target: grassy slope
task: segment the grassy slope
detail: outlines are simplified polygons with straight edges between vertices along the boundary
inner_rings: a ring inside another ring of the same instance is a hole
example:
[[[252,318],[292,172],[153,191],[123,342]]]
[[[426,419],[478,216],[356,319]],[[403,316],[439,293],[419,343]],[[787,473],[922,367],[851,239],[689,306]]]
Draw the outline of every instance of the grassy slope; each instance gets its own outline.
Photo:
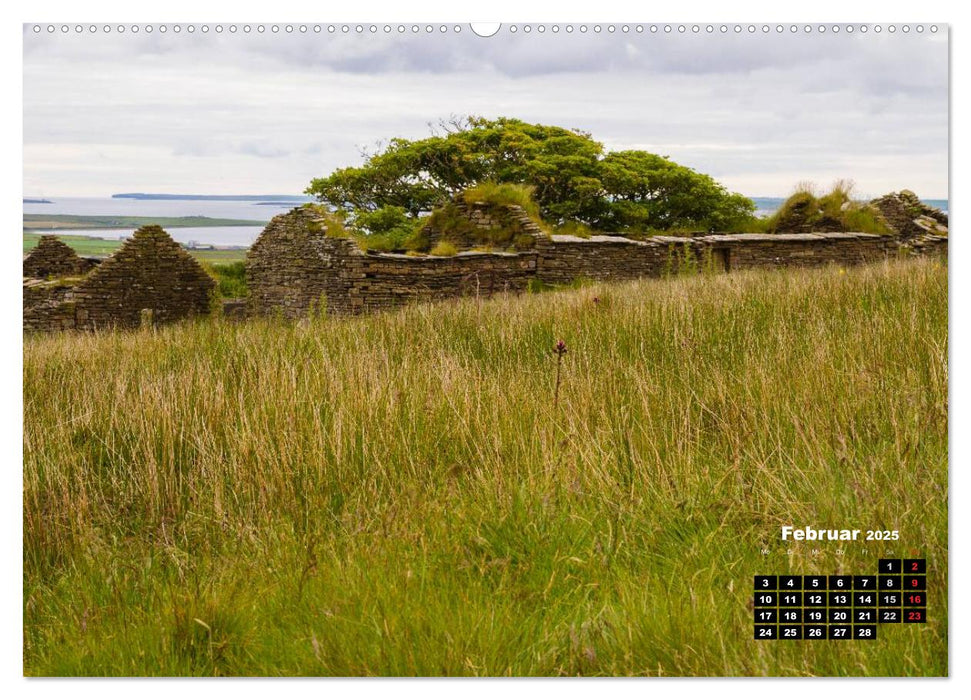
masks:
[[[149,333],[26,337],[24,360],[24,633],[26,674],[716,674],[918,675],[947,673],[947,273],[941,264],[918,260],[846,271],[762,272],[621,284],[478,303],[468,300],[359,319],[183,325]],[[787,556],[778,538],[781,524],[901,529],[898,557],[915,548],[929,557],[930,624],[881,626],[877,642],[754,642],[749,604],[753,574],[872,571],[885,548],[851,543],[841,556],[834,545],[795,545]],[[552,402],[555,360],[550,350],[558,337],[567,342],[559,407]]]
[[[82,256],[106,256],[111,254],[121,246],[122,241],[78,235],[64,235],[59,238]],[[187,251],[199,260],[211,263],[230,263],[245,260],[246,249],[218,250],[193,250]],[[27,252],[36,246],[40,238],[40,234],[24,232],[23,237],[23,252]]]

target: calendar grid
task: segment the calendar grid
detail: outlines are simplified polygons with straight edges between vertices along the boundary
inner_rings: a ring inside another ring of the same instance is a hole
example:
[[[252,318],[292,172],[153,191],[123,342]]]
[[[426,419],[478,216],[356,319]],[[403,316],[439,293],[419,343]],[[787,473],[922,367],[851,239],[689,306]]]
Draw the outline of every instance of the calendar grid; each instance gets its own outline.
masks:
[[[901,623],[925,623],[927,619],[926,559],[879,559],[876,573],[855,575],[842,574],[824,575],[755,575],[753,600],[755,640],[876,640],[879,625]]]

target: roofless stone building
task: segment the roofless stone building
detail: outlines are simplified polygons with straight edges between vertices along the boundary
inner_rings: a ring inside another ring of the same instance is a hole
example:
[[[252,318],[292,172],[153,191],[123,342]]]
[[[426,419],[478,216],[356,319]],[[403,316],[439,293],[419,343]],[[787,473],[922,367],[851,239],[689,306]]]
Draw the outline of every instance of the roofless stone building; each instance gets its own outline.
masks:
[[[320,309],[332,314],[351,314],[388,309],[412,302],[464,296],[486,296],[505,291],[522,291],[534,280],[545,283],[567,283],[576,279],[617,280],[661,276],[691,263],[724,272],[755,268],[816,267],[832,264],[851,265],[876,261],[903,253],[947,255],[947,234],[927,236],[920,241],[908,240],[900,235],[879,235],[850,232],[823,232],[776,234],[715,234],[686,237],[654,236],[636,239],[620,235],[593,235],[588,238],[547,234],[518,206],[479,203],[465,206],[464,214],[473,226],[486,230],[512,226],[511,237],[530,236],[532,245],[518,244],[516,252],[481,251],[460,245],[457,255],[444,256],[379,253],[362,250],[352,239],[328,236],[326,215],[307,205],[274,217],[247,254],[248,308],[249,314],[278,314],[294,319]],[[428,231],[436,239],[444,235],[442,231]]]
[[[25,259],[24,300],[24,330],[136,328],[141,325],[145,310],[155,323],[164,323],[209,313],[215,282],[190,254],[184,250],[159,226],[151,225],[140,228],[111,256],[82,278],[41,279],[27,274],[40,266],[29,267]],[[48,249],[57,249],[62,259],[66,259],[60,246],[70,249],[58,240],[58,246],[46,243]]]

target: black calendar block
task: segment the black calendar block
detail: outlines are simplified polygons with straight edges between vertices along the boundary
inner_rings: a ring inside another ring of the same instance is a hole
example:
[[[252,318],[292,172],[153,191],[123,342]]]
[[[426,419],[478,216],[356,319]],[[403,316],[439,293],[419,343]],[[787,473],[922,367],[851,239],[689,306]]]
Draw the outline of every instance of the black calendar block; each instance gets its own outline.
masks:
[[[754,620],[756,624],[772,624],[777,622],[778,616],[778,610],[771,608],[767,608],[763,609],[754,609]]]
[[[858,592],[853,594],[853,603],[855,607],[875,607],[877,603],[877,592],[863,591],[865,592]]]
[[[927,612],[926,608],[912,609],[906,607],[903,611],[903,619],[905,623],[926,623],[927,619]]]
[[[757,640],[772,640],[777,639],[777,627],[774,625],[756,625],[754,629],[754,638]]]
[[[754,607],[773,607],[777,606],[778,596],[776,592],[756,592],[754,595]]]
[[[902,602],[902,593],[880,593],[879,598],[879,603],[880,607],[900,607]]]
[[[926,559],[908,559],[903,561],[903,572],[905,575],[910,574],[922,574],[926,573]]]
[[[803,576],[803,590],[808,591],[826,591],[828,581],[826,576]]]
[[[826,639],[826,625],[802,625],[802,639]]]
[[[809,608],[826,607],[826,594],[822,592],[816,593],[810,592],[806,592],[803,597],[803,603],[805,607]]]
[[[881,623],[900,623],[902,619],[901,609],[897,608],[887,609],[881,607],[878,611],[878,621]]]
[[[848,590],[852,589],[852,576],[839,575],[829,576],[829,590]]]
[[[877,634],[877,629],[875,625],[853,625],[853,639],[875,639]]]
[[[877,608],[854,608],[853,613],[853,620],[855,624],[873,624],[877,622]]]
[[[871,575],[853,576],[853,586],[854,590],[875,590],[877,587],[877,583],[876,576]]]
[[[878,578],[878,588],[882,591],[892,591],[901,589],[901,577],[898,575],[889,575],[881,574]]]
[[[909,608],[912,607],[926,607],[927,603],[927,595],[925,591],[917,591],[904,594],[904,606]]]
[[[837,640],[850,639],[852,636],[852,625],[829,625],[828,630],[828,639],[833,640]]]
[[[782,607],[800,607],[802,604],[803,596],[802,592],[789,592],[785,590],[780,590],[778,594],[779,606]]]
[[[904,591],[917,590],[926,590],[926,575],[905,575],[902,582]]]
[[[833,591],[829,593],[828,599],[830,607],[848,607],[852,605],[852,594],[847,591]]]
[[[804,625],[803,630],[803,639],[811,640],[814,639],[823,640],[827,638],[827,625]]]
[[[766,575],[755,576],[755,581],[754,586],[755,590],[777,590],[777,576],[773,575],[770,576]]]
[[[794,591],[802,589],[802,576],[786,575],[788,576],[780,576],[778,580],[778,587],[779,591],[788,590]]]
[[[829,623],[848,624],[852,622],[852,609],[848,608],[830,608],[828,611],[827,619]]]
[[[803,622],[803,610],[798,608],[790,609],[783,608],[779,610],[778,620],[780,624],[787,624],[789,625]]]
[[[878,566],[879,573],[884,574],[898,574],[902,572],[902,560],[898,559],[880,559]]]
[[[802,639],[802,625],[783,625],[785,624],[779,626],[779,639],[783,640],[787,639],[794,640]]]
[[[814,624],[821,624],[827,622],[827,612],[823,609],[805,609],[803,615],[804,619],[807,623]]]

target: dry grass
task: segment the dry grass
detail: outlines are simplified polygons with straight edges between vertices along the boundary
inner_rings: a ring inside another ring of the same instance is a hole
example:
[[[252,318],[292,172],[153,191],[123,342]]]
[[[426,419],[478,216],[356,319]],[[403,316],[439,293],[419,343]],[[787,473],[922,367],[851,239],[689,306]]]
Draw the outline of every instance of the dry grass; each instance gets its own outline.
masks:
[[[857,269],[734,274],[584,287],[570,291],[420,306],[367,318],[184,324],[152,332],[26,337],[24,354],[24,662],[27,675],[281,674],[480,675],[918,675],[947,673],[947,270],[938,263],[912,260]],[[857,542],[839,556],[833,546],[798,546],[787,556],[777,536],[781,525],[900,529],[903,547],[920,549],[929,559],[930,624],[882,626],[878,642],[754,642],[748,602],[757,573],[871,570],[883,550]],[[558,404],[554,405],[555,341],[565,340]]]

